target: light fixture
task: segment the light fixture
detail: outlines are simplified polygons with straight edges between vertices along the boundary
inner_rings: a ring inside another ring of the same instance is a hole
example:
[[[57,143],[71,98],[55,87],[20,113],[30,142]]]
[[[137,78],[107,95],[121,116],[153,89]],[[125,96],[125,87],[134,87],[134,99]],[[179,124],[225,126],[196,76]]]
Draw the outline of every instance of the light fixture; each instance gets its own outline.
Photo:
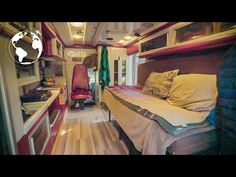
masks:
[[[70,25],[74,27],[82,27],[84,23],[82,22],[70,22]]]
[[[125,43],[126,41],[122,39],[117,42],[121,43]]]
[[[84,36],[78,35],[73,35],[73,38],[78,39],[80,39]]]
[[[134,37],[130,36],[125,36],[124,39],[126,40],[130,40]]]

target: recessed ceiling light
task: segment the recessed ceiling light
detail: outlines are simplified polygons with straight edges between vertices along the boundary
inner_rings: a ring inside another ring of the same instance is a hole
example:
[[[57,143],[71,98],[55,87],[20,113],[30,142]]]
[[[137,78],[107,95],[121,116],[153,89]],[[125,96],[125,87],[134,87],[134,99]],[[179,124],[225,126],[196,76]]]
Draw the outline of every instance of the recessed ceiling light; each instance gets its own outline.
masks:
[[[124,39],[126,40],[130,40],[134,37],[130,36],[125,36]]]
[[[80,35],[73,35],[73,38],[77,39],[81,39],[83,37]]]
[[[122,39],[122,40],[117,41],[120,43],[125,43],[126,41]]]
[[[82,22],[70,22],[70,25],[76,27],[82,27],[84,23]]]

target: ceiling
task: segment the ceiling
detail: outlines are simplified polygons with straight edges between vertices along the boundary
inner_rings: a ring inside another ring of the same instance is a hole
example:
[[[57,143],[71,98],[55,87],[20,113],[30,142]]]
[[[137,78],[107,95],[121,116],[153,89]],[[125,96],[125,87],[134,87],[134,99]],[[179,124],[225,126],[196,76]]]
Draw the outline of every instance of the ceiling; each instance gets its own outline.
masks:
[[[125,46],[135,40],[141,35],[141,36],[157,28],[166,22],[71,22],[52,22],[52,24],[55,28],[60,37],[63,41],[66,46],[85,45],[96,46],[100,44]]]

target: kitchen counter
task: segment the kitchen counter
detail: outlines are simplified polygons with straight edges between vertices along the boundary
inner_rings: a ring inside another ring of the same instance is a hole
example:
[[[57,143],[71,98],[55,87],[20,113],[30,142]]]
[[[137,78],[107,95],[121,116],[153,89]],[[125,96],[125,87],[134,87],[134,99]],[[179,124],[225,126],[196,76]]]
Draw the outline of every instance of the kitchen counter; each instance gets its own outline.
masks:
[[[47,101],[33,102],[23,103],[23,104],[27,110],[32,111],[36,111],[30,117],[24,124],[24,133],[26,134],[36,122],[40,117],[48,108],[54,101],[59,95],[60,93],[60,89],[58,88],[52,88],[54,89],[50,89],[51,93],[52,93],[51,97],[46,100]]]

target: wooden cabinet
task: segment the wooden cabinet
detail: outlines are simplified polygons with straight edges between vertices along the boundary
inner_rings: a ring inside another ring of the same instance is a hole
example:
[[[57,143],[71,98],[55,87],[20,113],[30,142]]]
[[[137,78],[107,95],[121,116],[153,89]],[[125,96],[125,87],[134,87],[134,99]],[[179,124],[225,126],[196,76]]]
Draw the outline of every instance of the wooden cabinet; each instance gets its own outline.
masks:
[[[176,35],[175,36],[175,44],[181,43],[184,42],[195,39],[199,38],[213,34],[214,31],[213,26],[213,22],[200,22],[196,23],[191,23],[187,25],[186,24],[182,27],[177,28],[175,31]]]
[[[167,46],[167,33],[159,35],[158,36],[151,39],[145,42],[141,43],[140,49],[142,53],[143,52],[144,52],[159,48],[161,48]]]
[[[50,140],[51,134],[49,126],[49,117],[47,112],[40,121],[32,131],[29,135],[28,138],[30,146],[30,150],[32,155],[38,155],[43,154],[46,147]]]
[[[51,52],[52,56],[56,56],[62,58],[64,58],[64,49],[63,45],[59,40],[58,38],[53,38],[51,41],[51,47],[52,51]]]
[[[56,31],[55,33],[55,29],[51,23],[47,22],[42,22],[42,34],[44,42],[43,44],[44,46],[43,58],[46,60],[56,61],[54,60],[61,61],[65,61],[65,55],[64,57],[65,48],[62,42],[58,37]]]
[[[22,66],[16,63],[15,65],[16,65],[17,82],[19,87],[22,86],[30,84],[36,82],[40,81],[39,70],[39,66],[38,62],[37,62],[33,63],[33,64],[22,67]]]
[[[10,39],[10,38],[14,36],[15,34],[20,32],[23,31],[28,31],[36,33],[36,29],[40,34],[41,32],[41,23],[39,22],[3,22],[1,23],[0,24],[0,33],[3,35],[7,36],[9,39],[7,40],[10,45]],[[37,61],[32,64],[28,65],[22,65],[16,62],[15,63],[17,79],[18,86],[23,86],[32,83],[37,82],[40,80],[39,73],[39,66]],[[25,35],[19,42],[23,49],[27,51],[27,57],[24,58],[24,60],[29,60],[31,63],[34,59],[32,58],[36,58],[37,54],[37,52],[33,50],[31,46],[32,44],[32,40],[29,36]],[[10,51],[9,55],[13,56],[11,57],[16,57],[16,55],[13,46],[9,45],[10,47]],[[38,36],[42,41],[42,36],[38,34]],[[14,58],[12,60],[14,63]]]
[[[39,22],[1,22],[0,25],[0,33],[8,37],[12,37],[13,36],[17,33],[23,31],[27,31],[36,32],[36,30],[41,33],[41,23]],[[27,36],[26,36],[21,40],[31,45],[32,39]],[[40,39],[42,40],[42,38],[40,35]]]
[[[174,42],[173,45],[174,46],[179,44],[192,43],[200,41],[204,41],[209,40],[207,41],[213,40],[219,38],[223,38],[232,35],[236,35],[236,23],[234,22],[190,22],[186,23],[179,23],[171,27],[170,28],[170,32],[171,31],[173,35],[172,37]]]
[[[126,53],[126,48],[122,48],[108,47],[108,55],[110,71],[110,85],[119,85],[126,84],[126,61],[128,58],[127,54]]]
[[[17,143],[18,149],[18,153],[21,155],[29,155],[44,154],[44,153],[48,147],[52,148],[51,135],[49,123],[48,111],[46,110],[38,119],[35,123],[30,129]]]
[[[113,65],[114,67],[112,71],[113,71],[113,79],[114,77],[113,85],[126,85],[126,75],[127,69],[126,64],[127,66],[126,59],[121,59],[120,58],[113,60],[114,64]]]
[[[153,51],[158,49],[162,49],[168,47],[170,44],[170,39],[169,37],[170,35],[168,30],[164,30],[162,31],[157,33],[149,37],[148,38],[141,41],[140,40],[139,49],[139,53],[140,55],[152,52]]]
[[[220,47],[231,44],[236,41],[236,22],[179,22],[169,27],[154,34],[146,39],[140,40],[139,51],[139,58],[151,58],[163,55],[168,55],[172,54],[189,52],[194,51],[198,51],[212,48],[216,47]]]

